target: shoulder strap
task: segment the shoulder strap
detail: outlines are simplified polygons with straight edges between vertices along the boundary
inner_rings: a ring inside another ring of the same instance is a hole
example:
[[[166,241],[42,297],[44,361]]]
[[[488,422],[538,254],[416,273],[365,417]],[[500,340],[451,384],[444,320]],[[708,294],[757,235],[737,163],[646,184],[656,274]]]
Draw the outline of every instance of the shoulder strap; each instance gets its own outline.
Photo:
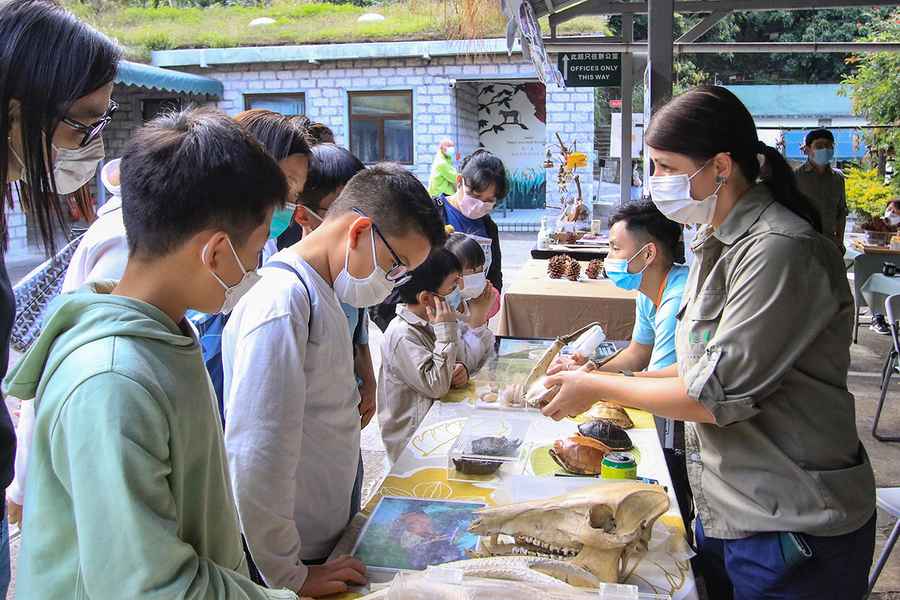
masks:
[[[264,269],[270,267],[288,271],[294,274],[303,286],[308,297],[310,310],[308,325],[309,330],[311,331],[313,311],[312,298],[308,285],[297,269],[287,263],[279,261],[271,261],[271,260],[264,265]]]

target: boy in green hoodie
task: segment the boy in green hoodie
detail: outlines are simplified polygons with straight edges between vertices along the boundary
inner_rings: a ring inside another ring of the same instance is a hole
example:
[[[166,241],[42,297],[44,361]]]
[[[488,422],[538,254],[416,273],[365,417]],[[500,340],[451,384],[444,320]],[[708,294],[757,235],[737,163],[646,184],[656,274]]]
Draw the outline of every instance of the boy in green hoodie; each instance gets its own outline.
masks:
[[[129,245],[129,260],[121,282],[96,283],[58,299],[39,339],[6,380],[9,394],[35,400],[37,410],[27,485],[22,546],[18,562],[17,593],[20,598],[239,599],[296,599],[292,591],[265,590],[248,580],[237,515],[226,468],[222,435],[215,401],[197,341],[183,317],[186,309],[226,313],[255,281],[258,256],[266,240],[273,210],[283,205],[288,187],[276,162],[230,118],[214,111],[196,110],[161,117],[138,132],[122,159],[123,217]]]

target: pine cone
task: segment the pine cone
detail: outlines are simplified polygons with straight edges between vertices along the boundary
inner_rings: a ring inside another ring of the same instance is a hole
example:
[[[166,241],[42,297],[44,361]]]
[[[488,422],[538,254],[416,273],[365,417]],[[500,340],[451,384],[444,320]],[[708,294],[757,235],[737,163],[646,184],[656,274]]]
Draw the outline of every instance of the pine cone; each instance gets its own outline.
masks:
[[[553,279],[559,279],[565,275],[569,257],[565,255],[556,255],[551,258],[548,263],[548,275]]]
[[[581,269],[581,266],[579,262],[571,258],[567,266],[565,275],[569,280],[573,281],[577,281],[579,277]]]
[[[586,269],[586,274],[588,278],[593,279],[599,279],[603,264],[602,259],[592,259],[589,263]]]

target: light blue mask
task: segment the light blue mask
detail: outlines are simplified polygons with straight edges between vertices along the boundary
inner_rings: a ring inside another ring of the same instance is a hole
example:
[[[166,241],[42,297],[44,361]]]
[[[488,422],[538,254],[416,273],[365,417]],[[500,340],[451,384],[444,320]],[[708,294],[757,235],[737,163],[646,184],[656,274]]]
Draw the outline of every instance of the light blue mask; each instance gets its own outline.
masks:
[[[463,300],[460,289],[457,286],[452,292],[442,297],[448,303],[449,307],[455,311],[459,311],[459,309],[463,302]]]
[[[830,163],[834,156],[834,149],[826,148],[814,150],[811,159],[814,164],[824,167]]]
[[[630,263],[650,244],[646,244],[642,248],[629,259],[617,259],[607,258],[604,262],[604,269],[608,278],[618,287],[625,290],[635,290],[639,288],[642,281],[643,273],[647,265],[638,273],[631,273],[627,270]]]

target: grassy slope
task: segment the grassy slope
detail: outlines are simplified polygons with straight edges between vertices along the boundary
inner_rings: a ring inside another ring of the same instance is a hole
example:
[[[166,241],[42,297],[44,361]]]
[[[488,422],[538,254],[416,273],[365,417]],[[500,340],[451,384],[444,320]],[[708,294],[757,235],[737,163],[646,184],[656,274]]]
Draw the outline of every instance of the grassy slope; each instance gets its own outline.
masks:
[[[64,1],[80,17],[120,41],[133,59],[147,59],[150,51],[165,49],[408,40],[433,40],[484,37],[502,37],[505,33],[505,23],[496,0],[475,0],[475,16],[469,20],[470,25],[464,29],[454,3],[446,0],[403,0],[372,8],[362,8],[344,4],[339,5],[301,0],[275,0],[271,6],[263,8],[236,7],[186,8],[120,8],[107,4],[99,11],[76,0]],[[559,32],[564,34],[605,32],[605,22],[598,18],[581,18],[566,24]],[[357,23],[358,17],[367,12],[376,12],[385,16],[385,20],[373,23]],[[271,17],[277,22],[273,25],[251,28],[248,23],[259,17]],[[546,32],[547,24],[542,22],[542,27]]]

